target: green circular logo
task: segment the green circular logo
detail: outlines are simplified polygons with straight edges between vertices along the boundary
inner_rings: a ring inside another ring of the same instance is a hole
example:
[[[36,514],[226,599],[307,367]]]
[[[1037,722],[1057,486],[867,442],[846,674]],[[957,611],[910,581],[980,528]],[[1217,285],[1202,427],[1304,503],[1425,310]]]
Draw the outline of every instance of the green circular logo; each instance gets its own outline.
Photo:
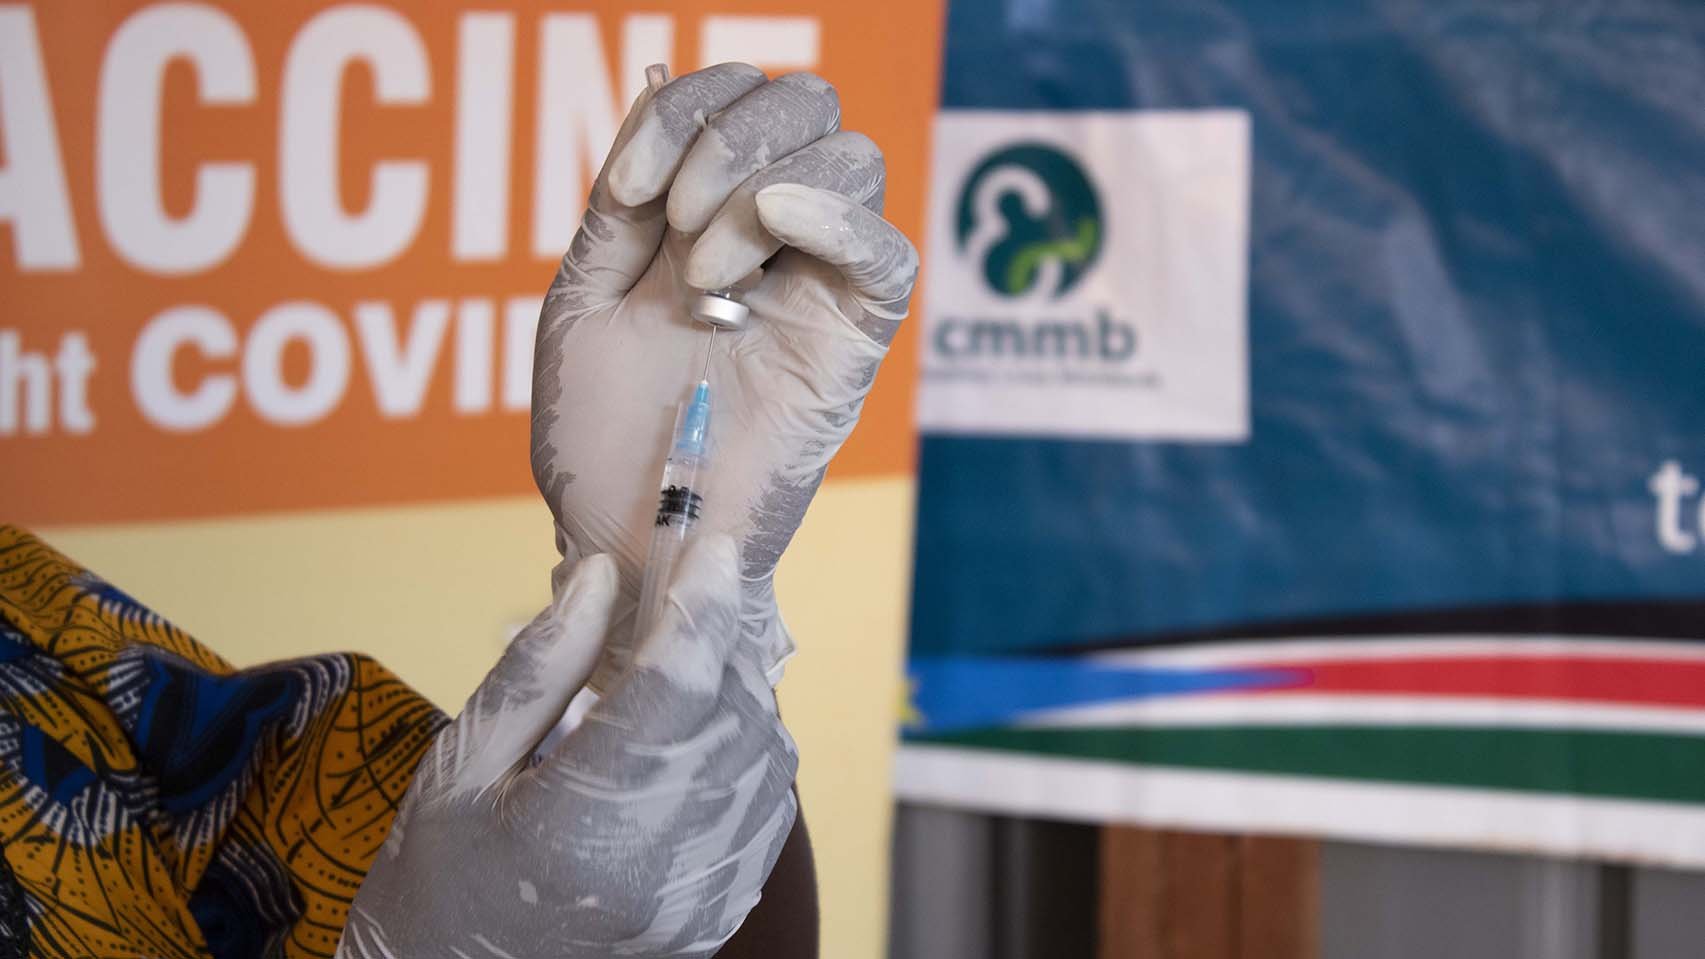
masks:
[[[1099,201],[1093,186],[1076,160],[1052,145],[1029,142],[1003,147],[984,158],[969,175],[957,198],[956,237],[960,252],[977,258],[987,284],[1001,295],[1020,298],[1039,289],[1057,299],[1079,282],[1094,262],[1101,249],[1104,234]]]

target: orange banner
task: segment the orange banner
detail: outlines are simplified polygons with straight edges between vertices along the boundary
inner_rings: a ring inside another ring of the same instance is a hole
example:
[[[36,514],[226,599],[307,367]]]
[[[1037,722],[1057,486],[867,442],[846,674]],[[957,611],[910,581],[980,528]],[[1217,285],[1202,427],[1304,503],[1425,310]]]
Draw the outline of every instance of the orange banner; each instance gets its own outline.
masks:
[[[840,88],[846,127],[871,134],[888,156],[888,215],[915,240],[921,232],[928,132],[937,94],[941,4],[898,1],[672,2],[663,13],[620,2],[370,5],[57,2],[0,6],[0,519],[38,524],[124,521],[527,493],[528,380],[538,303],[577,224],[587,188],[648,62],[669,61],[679,72],[722,60],[748,60],[772,72],[813,69]],[[903,332],[834,476],[910,470],[913,347]]]

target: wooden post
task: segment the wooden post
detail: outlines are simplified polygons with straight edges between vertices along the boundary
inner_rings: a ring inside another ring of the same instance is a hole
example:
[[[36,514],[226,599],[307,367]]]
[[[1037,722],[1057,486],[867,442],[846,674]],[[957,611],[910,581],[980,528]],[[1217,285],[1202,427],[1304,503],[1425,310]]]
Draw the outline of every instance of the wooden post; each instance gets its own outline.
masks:
[[[1112,826],[1102,829],[1099,959],[1318,959],[1318,844],[1310,840],[1190,833]]]

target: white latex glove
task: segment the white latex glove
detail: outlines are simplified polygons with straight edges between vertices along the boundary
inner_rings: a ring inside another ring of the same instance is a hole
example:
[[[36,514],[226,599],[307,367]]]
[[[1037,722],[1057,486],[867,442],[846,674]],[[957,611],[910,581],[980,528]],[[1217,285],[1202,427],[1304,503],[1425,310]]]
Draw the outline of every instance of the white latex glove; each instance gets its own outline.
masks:
[[[417,772],[386,841],[354,900],[336,956],[348,959],[710,956],[732,935],[755,903],[794,821],[795,747],[777,717],[774,695],[758,664],[758,651],[739,629],[738,556],[732,539],[711,535],[689,544],[676,571],[660,625],[640,645],[631,665],[572,733],[534,769],[527,761],[591,670],[616,606],[618,572],[607,555],[585,557],[551,605],[523,630],[450,726],[438,736]]]
[[[740,544],[743,584],[742,629],[765,648],[764,666],[773,683],[793,645],[776,611],[771,576],[836,451],[851,431],[889,343],[904,315],[917,270],[917,252],[901,233],[880,217],[885,177],[881,153],[867,136],[839,131],[839,101],[832,87],[816,76],[795,73],[770,81],[754,66],[723,64],[683,76],[637,99],[590,194],[588,209],[543,307],[536,349],[531,460],[536,481],[556,518],[562,577],[581,556],[607,552],[616,559],[623,592],[610,648],[592,683],[602,690],[620,668],[657,505],[659,480],[678,404],[698,379],[709,328],[691,321],[686,308],[698,290],[731,287],[768,262],[743,297],[753,314],[745,331],[717,334],[708,372],[714,395],[712,476],[704,483],[702,528],[730,533]]]

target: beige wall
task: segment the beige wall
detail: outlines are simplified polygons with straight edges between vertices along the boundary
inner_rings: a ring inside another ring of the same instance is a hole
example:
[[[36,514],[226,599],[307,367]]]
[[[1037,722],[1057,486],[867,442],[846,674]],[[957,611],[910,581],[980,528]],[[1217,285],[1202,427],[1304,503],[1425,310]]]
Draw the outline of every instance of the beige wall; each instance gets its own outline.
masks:
[[[239,665],[323,651],[357,649],[374,655],[444,707],[453,712],[499,655],[510,629],[530,618],[548,598],[548,574],[554,559],[548,515],[537,499],[517,498],[463,504],[319,512],[260,518],[37,530],[58,548],[125,589]],[[801,748],[800,789],[813,834],[822,899],[824,956],[875,959],[885,953],[890,753],[901,688],[902,641],[909,585],[913,482],[907,477],[831,481],[822,489],[777,576],[782,609],[801,646],[780,689],[782,710]]]

